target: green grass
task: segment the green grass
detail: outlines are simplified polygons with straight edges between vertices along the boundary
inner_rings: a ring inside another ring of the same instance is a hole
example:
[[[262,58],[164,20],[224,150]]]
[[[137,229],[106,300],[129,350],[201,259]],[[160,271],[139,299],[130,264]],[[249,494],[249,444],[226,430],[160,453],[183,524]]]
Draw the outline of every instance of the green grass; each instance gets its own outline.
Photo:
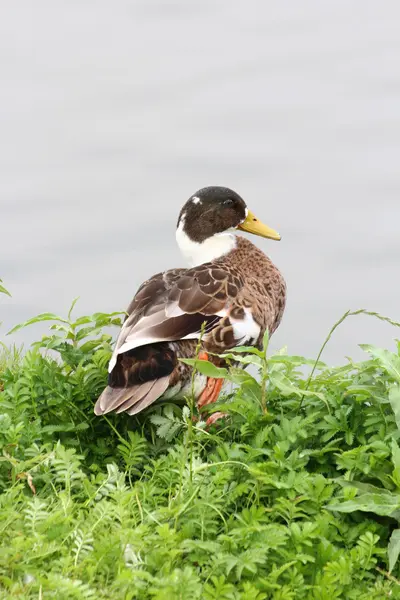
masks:
[[[112,341],[108,327],[120,324],[120,314],[101,314],[73,319],[72,312],[64,319],[48,313],[28,322],[50,321],[50,333],[24,354],[4,349],[0,362],[0,595],[1,599],[57,599],[220,600],[365,599],[400,598],[399,564],[400,536],[400,352],[364,346],[366,361],[331,369],[319,361],[308,379],[304,374],[315,362],[282,353],[266,358],[266,351],[234,352],[236,358],[254,364],[260,373],[255,377],[238,369],[213,373],[229,378],[237,387],[214,408],[230,415],[208,432],[202,420],[192,421],[193,408],[168,405],[153,407],[137,418],[123,416],[94,417],[93,404],[104,385]],[[197,369],[211,368],[196,362]]]

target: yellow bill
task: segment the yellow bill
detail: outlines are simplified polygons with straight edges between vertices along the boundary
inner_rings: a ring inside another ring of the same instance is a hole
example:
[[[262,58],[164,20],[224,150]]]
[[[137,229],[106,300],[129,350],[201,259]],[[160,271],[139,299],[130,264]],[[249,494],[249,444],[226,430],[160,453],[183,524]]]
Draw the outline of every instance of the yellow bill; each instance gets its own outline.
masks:
[[[238,229],[257,235],[262,237],[271,239],[279,241],[282,238],[278,232],[267,226],[257,219],[251,211],[249,210],[246,218],[244,222],[238,225]]]

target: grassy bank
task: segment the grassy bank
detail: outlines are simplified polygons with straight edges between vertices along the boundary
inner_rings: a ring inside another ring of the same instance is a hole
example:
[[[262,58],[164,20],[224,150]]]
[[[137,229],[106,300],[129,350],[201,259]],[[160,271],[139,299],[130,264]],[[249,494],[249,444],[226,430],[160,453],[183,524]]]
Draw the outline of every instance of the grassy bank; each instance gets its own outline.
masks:
[[[6,599],[56,599],[256,600],[400,598],[400,572],[397,560],[400,548],[400,448],[400,366],[399,347],[393,352],[365,345],[366,361],[332,369],[319,362],[309,380],[303,374],[314,363],[297,356],[237,353],[238,359],[254,363],[260,372],[257,378],[235,369],[223,374],[239,387],[231,395],[221,400],[216,408],[230,415],[208,432],[201,421],[193,422],[190,407],[156,406],[137,418],[123,416],[94,417],[93,404],[106,381],[106,369],[111,349],[111,337],[103,328],[119,324],[119,314],[74,318],[72,311],[66,319],[47,314],[35,320],[50,321],[50,333],[23,355],[5,348],[0,360],[0,597]]]

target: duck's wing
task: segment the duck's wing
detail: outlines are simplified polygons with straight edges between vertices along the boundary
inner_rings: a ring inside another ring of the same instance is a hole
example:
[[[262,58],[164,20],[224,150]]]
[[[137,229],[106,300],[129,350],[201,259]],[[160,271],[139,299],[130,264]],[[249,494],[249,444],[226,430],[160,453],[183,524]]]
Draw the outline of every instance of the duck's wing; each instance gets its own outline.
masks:
[[[209,263],[190,269],[178,269],[157,274],[141,286],[128,309],[128,315],[120,332],[109,367],[110,372],[114,369],[118,356],[144,345],[160,342],[199,338],[205,321],[204,339],[222,349],[232,347],[242,338],[243,328],[249,316],[242,307],[234,305],[244,283],[234,270]]]
[[[189,356],[193,355],[197,340],[202,334],[202,343],[207,351],[221,352],[240,344],[257,342],[263,330],[261,313],[257,315],[256,287],[245,285],[235,269],[210,263],[192,269],[169,271],[156,275],[141,286],[127,311],[127,317],[120,332],[109,367],[109,383],[97,401],[94,412],[98,415],[113,411],[120,412],[125,411],[131,415],[136,414],[157,400],[170,386],[176,375],[179,380],[178,358],[190,349]]]

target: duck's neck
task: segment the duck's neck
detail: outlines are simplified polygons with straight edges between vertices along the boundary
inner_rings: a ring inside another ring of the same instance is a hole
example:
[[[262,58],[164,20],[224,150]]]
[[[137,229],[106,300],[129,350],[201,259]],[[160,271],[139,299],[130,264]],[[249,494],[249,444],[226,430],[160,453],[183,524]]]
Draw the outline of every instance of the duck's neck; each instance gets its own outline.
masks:
[[[230,232],[219,233],[200,242],[193,241],[184,231],[184,223],[181,222],[176,231],[176,237],[178,245],[183,255],[191,266],[195,266],[218,259],[235,249],[237,244],[236,236]]]

